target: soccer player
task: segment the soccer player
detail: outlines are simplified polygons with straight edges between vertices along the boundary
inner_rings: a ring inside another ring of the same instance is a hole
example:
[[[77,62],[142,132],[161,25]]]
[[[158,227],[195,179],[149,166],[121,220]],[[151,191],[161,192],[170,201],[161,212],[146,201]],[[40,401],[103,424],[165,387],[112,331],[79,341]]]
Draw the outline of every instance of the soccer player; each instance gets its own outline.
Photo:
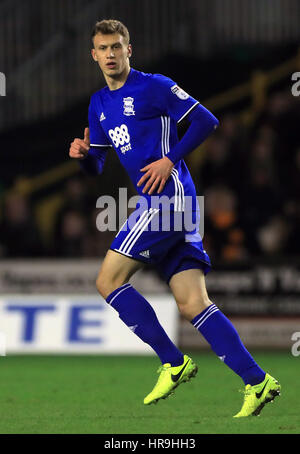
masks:
[[[193,181],[185,163],[184,158],[204,141],[219,124],[214,115],[167,77],[157,74],[147,74],[129,67],[132,49],[127,28],[118,20],[103,20],[95,24],[92,34],[93,47],[91,51],[94,61],[98,63],[108,85],[91,96],[89,111],[89,128],[85,129],[83,139],[76,138],[71,144],[69,154],[71,158],[77,159],[86,172],[96,175],[102,172],[106,156],[113,146],[140,196],[137,207],[116,235],[105,257],[97,278],[97,289],[103,297],[118,313],[121,320],[143,341],[152,347],[162,363],[158,380],[152,391],[144,399],[145,406],[169,396],[177,386],[195,376],[198,368],[191,358],[181,352],[168,337],[150,304],[129,282],[133,274],[146,264],[154,264],[159,272],[163,275],[173,294],[180,312],[204,337],[218,357],[237,374],[241,377],[245,385],[245,395],[242,409],[235,417],[258,415],[264,405],[280,393],[280,384],[258,365],[243,345],[235,328],[228,319],[208,297],[205,284],[205,276],[211,269],[210,260],[203,247],[197,224],[199,217],[199,208]],[[189,121],[189,127],[179,142],[177,134],[177,124],[185,118]],[[185,223],[181,222],[181,228],[176,227],[188,211],[192,214],[196,228],[187,228]],[[158,197],[161,202],[167,200],[173,201],[166,209],[164,204],[152,204]],[[169,228],[165,228],[166,217],[169,222]],[[188,198],[193,202],[186,208]],[[154,220],[157,228],[151,228]]]

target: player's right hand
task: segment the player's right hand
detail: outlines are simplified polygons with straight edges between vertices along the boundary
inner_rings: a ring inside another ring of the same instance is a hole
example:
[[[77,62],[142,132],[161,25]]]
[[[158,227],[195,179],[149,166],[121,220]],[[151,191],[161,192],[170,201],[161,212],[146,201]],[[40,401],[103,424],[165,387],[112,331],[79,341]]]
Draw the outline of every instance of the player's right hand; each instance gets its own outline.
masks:
[[[87,157],[88,151],[90,147],[89,128],[85,128],[84,133],[84,139],[75,138],[73,142],[70,144],[69,155],[71,158],[78,159],[83,159]]]

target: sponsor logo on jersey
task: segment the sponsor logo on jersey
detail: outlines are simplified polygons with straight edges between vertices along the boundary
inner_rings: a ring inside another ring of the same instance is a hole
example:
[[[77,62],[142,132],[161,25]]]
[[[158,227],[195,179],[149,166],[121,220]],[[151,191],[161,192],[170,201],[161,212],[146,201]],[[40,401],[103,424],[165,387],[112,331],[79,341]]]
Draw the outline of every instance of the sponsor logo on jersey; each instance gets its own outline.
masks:
[[[134,106],[134,98],[130,97],[125,97],[127,98],[123,98],[124,108],[124,115],[128,116],[135,115]]]
[[[102,111],[100,118],[100,122],[106,119],[106,118],[103,112]]]
[[[115,147],[117,148],[121,145],[120,151],[125,155],[126,151],[131,150],[130,137],[127,126],[123,124],[119,127],[117,127],[108,131],[110,137]]]
[[[189,98],[189,95],[177,85],[175,85],[171,87],[171,89],[172,93],[176,95],[176,96],[182,100],[185,100]]]

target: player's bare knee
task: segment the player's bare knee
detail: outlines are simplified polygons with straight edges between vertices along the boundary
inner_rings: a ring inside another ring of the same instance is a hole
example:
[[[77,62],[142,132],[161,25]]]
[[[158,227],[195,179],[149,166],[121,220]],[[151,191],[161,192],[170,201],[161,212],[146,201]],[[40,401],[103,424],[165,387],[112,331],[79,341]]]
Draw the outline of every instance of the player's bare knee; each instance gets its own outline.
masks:
[[[96,283],[96,287],[101,296],[105,299],[115,290],[127,282],[127,280],[120,277],[116,278],[112,277],[113,276],[108,276],[103,273],[100,272],[97,278]]]
[[[106,290],[105,281],[103,280],[101,275],[99,274],[96,280],[96,287],[100,295],[104,298],[106,298]]]
[[[186,299],[179,301],[177,299],[177,305],[180,313],[183,317],[189,321],[190,321],[209,306],[209,305],[214,304],[209,299],[209,298],[205,296],[205,297],[196,296],[194,297],[187,297]]]
[[[101,296],[105,299],[117,288],[118,288],[118,286],[114,286],[112,282],[108,281],[107,281],[100,276],[99,276],[96,281],[96,287]]]

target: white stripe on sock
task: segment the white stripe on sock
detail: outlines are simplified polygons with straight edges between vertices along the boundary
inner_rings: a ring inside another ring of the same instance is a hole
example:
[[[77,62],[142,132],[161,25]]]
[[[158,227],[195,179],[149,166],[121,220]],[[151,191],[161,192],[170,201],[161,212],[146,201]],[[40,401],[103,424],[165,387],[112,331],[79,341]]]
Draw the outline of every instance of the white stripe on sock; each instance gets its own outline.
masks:
[[[214,313],[220,310],[217,308],[213,309],[215,310],[210,311],[210,312],[205,314],[205,316],[200,323],[199,322],[196,327],[196,325],[194,325],[198,330],[206,320]]]
[[[214,313],[220,310],[217,308],[215,310],[210,312],[197,327],[198,330],[206,320]]]
[[[213,305],[210,305],[208,310],[195,322],[194,326],[196,329],[206,315],[212,311],[212,310],[217,309],[218,309],[216,305],[215,304],[211,304]]]
[[[111,306],[111,304],[118,295],[133,285],[130,284],[128,283],[120,287],[119,292],[113,297],[109,303]]]

